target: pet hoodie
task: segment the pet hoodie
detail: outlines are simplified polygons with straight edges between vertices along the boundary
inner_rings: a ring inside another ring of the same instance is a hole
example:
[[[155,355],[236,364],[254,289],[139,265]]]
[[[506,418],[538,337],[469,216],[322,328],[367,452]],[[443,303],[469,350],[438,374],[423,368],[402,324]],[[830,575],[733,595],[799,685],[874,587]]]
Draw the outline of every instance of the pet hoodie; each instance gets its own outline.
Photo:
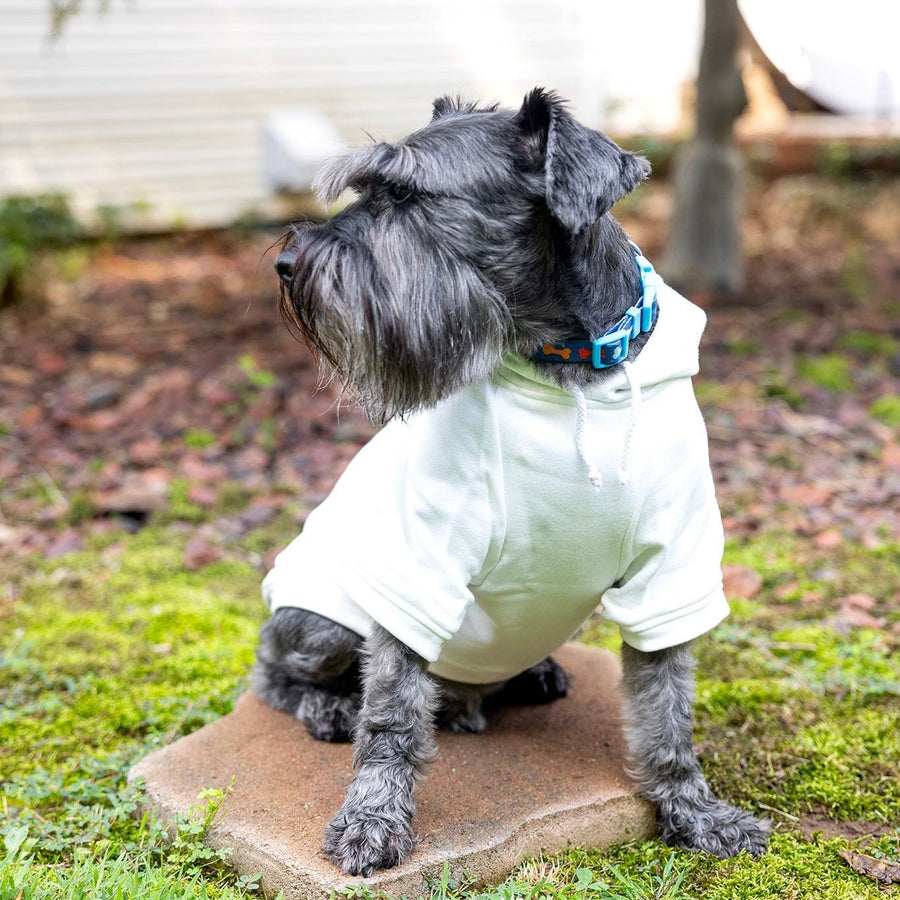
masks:
[[[425,411],[389,423],[353,459],[326,500],[310,514],[303,531],[277,558],[262,587],[270,608],[295,607],[317,612],[366,637],[376,621],[429,662],[429,671],[456,682],[487,683],[504,680],[539,662],[572,636],[599,604],[605,618],[618,624],[624,641],[643,652],[667,648],[704,634],[728,614],[721,578],[723,532],[708,460],[707,434],[692,390],[705,314],[655,276],[658,284],[659,321],[639,356],[578,396],[541,377],[529,362],[515,355],[504,360],[490,380],[473,385]]]

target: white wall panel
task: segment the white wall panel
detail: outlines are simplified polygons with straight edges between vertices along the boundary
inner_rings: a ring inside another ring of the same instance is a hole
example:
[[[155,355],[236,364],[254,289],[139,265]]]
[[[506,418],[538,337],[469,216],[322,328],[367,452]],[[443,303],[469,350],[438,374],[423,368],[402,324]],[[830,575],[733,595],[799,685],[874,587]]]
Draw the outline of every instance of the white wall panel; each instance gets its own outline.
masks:
[[[537,3],[502,0],[397,0],[391,3],[345,0],[111,0],[102,15],[89,0],[56,42],[49,39],[49,20],[44,0],[0,0],[0,195],[53,189],[65,192],[85,212],[99,204],[143,208],[125,219],[134,227],[166,227],[174,223],[222,225],[253,210],[265,213],[276,209],[263,170],[262,123],[267,113],[280,107],[305,106],[321,111],[350,145],[367,139],[363,130],[389,140],[427,122],[433,97],[447,92],[513,104],[534,84],[553,86],[570,98],[582,118],[602,125],[614,58],[647,64],[642,42],[613,50],[598,10],[613,5],[602,0],[547,0]],[[695,52],[695,21],[682,28],[689,37],[682,57]]]

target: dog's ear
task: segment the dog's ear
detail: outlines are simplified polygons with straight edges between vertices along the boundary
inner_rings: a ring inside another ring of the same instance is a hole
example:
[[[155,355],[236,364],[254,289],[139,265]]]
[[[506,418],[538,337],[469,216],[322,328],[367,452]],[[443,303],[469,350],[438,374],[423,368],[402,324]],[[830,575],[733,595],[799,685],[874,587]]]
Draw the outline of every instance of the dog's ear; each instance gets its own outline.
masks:
[[[581,125],[569,114],[564,102],[556,93],[536,88],[526,96],[517,118],[525,152],[536,165],[543,165],[545,177],[545,199],[550,212],[566,228],[575,234],[592,224],[619,200],[634,189],[650,173],[650,164],[645,158],[625,151],[604,135]]]

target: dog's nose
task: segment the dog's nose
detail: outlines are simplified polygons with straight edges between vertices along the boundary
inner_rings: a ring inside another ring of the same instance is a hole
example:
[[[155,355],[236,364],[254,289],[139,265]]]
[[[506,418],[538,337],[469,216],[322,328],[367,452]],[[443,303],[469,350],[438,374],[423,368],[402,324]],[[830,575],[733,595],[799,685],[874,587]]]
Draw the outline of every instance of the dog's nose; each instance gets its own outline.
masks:
[[[289,286],[292,282],[294,267],[296,260],[296,255],[289,250],[285,250],[280,253],[275,262],[275,268],[279,277],[284,284]]]

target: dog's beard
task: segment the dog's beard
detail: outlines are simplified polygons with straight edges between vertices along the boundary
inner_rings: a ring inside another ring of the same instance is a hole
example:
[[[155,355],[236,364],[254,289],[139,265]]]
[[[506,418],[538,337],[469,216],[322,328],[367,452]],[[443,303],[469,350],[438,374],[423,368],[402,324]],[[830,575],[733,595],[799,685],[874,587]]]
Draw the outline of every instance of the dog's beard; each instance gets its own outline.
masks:
[[[298,257],[290,289],[282,288],[281,306],[289,323],[359,401],[372,421],[380,424],[394,417],[429,407],[466,386],[489,377],[509,345],[512,326],[506,303],[477,270],[428,248],[401,254],[385,243],[373,250],[364,242],[350,241],[312,229],[297,234]]]

